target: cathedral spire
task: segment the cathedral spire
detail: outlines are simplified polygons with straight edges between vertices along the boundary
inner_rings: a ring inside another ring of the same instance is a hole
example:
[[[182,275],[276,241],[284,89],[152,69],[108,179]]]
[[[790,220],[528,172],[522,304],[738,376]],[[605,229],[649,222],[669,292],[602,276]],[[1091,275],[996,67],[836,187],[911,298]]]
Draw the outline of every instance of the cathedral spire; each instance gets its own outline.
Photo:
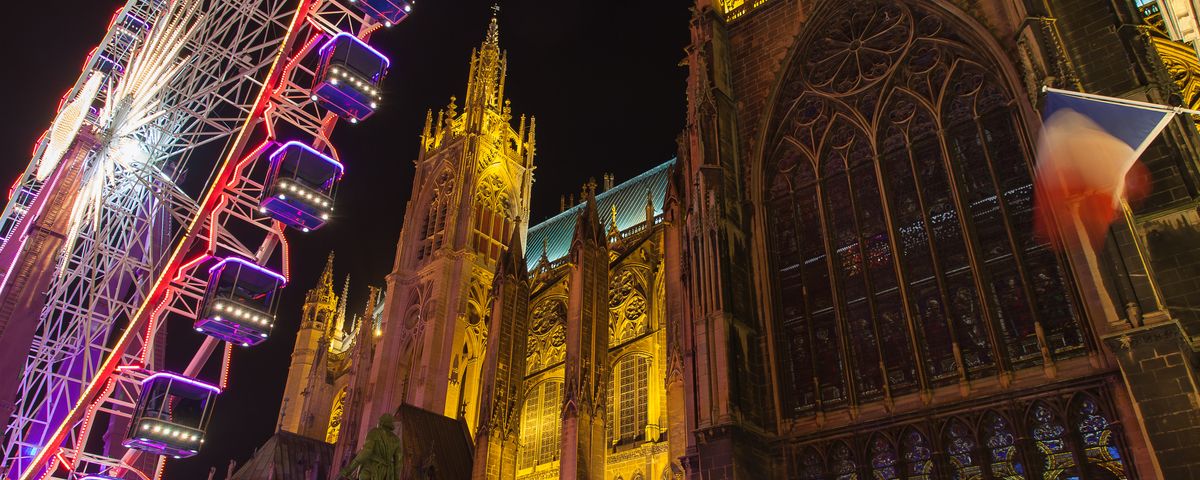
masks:
[[[491,8],[492,12],[492,15],[488,29],[484,44],[486,46],[492,47],[498,50],[499,49],[498,28],[498,16],[500,8],[498,4],[493,4]]]
[[[477,121],[481,121],[483,110],[488,109],[500,113],[503,101],[504,79],[506,72],[506,54],[501,51],[499,44],[498,14],[499,5],[492,5],[493,13],[483,42],[477,50],[473,52],[466,97],[464,101],[464,114],[472,114]]]
[[[322,287],[326,287],[327,290],[332,291],[333,285],[332,274],[333,276],[333,264],[335,255],[335,251],[331,250],[327,258],[327,262],[323,272],[318,283],[318,288]]]
[[[348,274],[345,279],[343,288],[334,318],[328,327],[328,336],[331,336],[341,330],[344,326],[346,315],[346,307],[348,298],[350,283],[350,277]]]

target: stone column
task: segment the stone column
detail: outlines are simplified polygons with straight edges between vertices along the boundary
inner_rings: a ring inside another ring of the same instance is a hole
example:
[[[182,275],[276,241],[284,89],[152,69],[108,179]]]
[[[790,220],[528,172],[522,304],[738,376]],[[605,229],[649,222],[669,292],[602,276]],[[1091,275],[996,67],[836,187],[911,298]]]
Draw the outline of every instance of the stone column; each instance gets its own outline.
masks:
[[[501,257],[493,283],[487,339],[481,374],[479,424],[476,436],[475,456],[471,478],[475,480],[495,479],[508,480],[515,478],[519,428],[526,367],[530,286],[521,247],[520,231],[515,228],[507,250]]]
[[[1169,320],[1145,326],[1106,336],[1104,341],[1112,350],[1118,362],[1152,454],[1151,458],[1158,472],[1142,472],[1145,476],[1161,478],[1200,478],[1200,456],[1196,453],[1200,440],[1200,392],[1196,364],[1196,354],[1177,320]]]
[[[609,317],[608,302],[609,262],[606,240],[595,209],[594,185],[590,185],[587,193],[587,203],[577,220],[569,258],[571,263],[566,340],[562,442],[562,453],[560,463],[560,478],[566,480],[603,480],[605,476],[605,457],[606,387],[609,376],[608,341],[608,327]]]

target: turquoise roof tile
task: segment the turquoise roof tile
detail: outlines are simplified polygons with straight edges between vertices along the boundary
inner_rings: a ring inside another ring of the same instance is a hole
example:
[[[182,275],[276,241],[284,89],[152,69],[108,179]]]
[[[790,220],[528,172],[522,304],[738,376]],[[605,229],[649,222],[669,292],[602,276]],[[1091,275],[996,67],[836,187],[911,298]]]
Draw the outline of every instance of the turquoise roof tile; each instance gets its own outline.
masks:
[[[671,168],[676,164],[676,159],[671,159],[596,196],[597,213],[606,232],[612,222],[612,209],[615,205],[617,210],[616,221],[618,231],[623,231],[645,221],[647,191],[649,191],[656,215],[661,215]],[[528,229],[526,244],[526,259],[528,267],[531,271],[537,266],[543,254],[543,245],[548,261],[553,262],[566,256],[569,252],[577,216],[587,202],[580,203]]]

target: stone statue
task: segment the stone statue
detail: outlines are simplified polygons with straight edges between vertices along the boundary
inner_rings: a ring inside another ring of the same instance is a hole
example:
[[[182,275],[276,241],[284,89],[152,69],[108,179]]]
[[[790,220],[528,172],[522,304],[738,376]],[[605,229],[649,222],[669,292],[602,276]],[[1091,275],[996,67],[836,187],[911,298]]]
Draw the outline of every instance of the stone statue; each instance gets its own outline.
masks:
[[[339,473],[341,477],[363,480],[398,480],[400,476],[399,472],[403,465],[403,451],[401,438],[394,433],[394,421],[392,415],[384,414],[380,416],[378,425],[369,431],[362,449],[357,454],[353,460]],[[353,475],[357,468],[357,475]]]

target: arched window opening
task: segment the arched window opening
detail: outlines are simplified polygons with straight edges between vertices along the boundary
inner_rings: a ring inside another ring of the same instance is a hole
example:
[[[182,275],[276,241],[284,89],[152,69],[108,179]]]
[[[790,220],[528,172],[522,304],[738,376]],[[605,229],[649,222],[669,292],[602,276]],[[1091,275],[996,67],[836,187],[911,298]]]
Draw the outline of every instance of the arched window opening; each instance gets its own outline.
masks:
[[[1016,402],[977,412],[947,414],[943,417],[920,420],[915,424],[900,424],[854,433],[852,439],[839,438],[801,445],[788,446],[788,478],[816,479],[853,478],[922,480],[945,479],[978,480],[988,479],[1003,480],[1124,480],[1136,477],[1132,464],[1126,463],[1128,457],[1119,424],[1112,423],[1112,414],[1106,411],[1101,390],[1090,390],[1046,397],[1025,405]],[[928,435],[923,428],[939,424],[937,436]]]
[[[614,445],[641,440],[645,438],[645,429],[648,423],[650,359],[641,355],[627,355],[614,366],[612,378],[609,384],[609,429],[609,441]]]
[[[1123,479],[1127,478],[1121,453],[1110,422],[1093,397],[1081,394],[1072,405],[1072,422],[1078,432],[1087,466],[1086,470],[1089,478],[1116,479]]]
[[[434,181],[434,186],[429,200],[430,204],[421,225],[420,237],[422,242],[418,249],[417,255],[418,259],[424,259],[441,247],[444,240],[444,234],[447,211],[447,205],[451,198],[454,187],[453,175],[447,170],[440,173]]]
[[[802,480],[820,480],[825,478],[824,462],[819,453],[816,449],[810,446],[804,449],[801,454],[796,460],[795,471],[798,472],[798,477]]]
[[[558,380],[545,381],[531,389],[526,399],[522,415],[518,469],[525,470],[553,463],[559,459],[561,435],[562,381]]]
[[[1040,460],[1043,477],[1048,480],[1078,478],[1079,475],[1067,429],[1058,414],[1043,402],[1036,402],[1030,410],[1031,422],[1030,431],[1035,447],[1037,456]]]
[[[899,478],[898,459],[895,447],[891,441],[883,435],[877,433],[873,438],[870,444],[870,454],[873,477],[874,480],[893,480]]]
[[[982,470],[975,455],[978,445],[973,434],[963,422],[957,419],[951,419],[945,427],[945,437],[944,442],[950,466],[950,478],[954,480],[968,480],[982,478]]]
[[[496,261],[509,239],[513,223],[511,216],[513,212],[512,200],[509,195],[509,184],[500,174],[493,172],[481,178],[476,191],[474,219],[472,239],[472,246],[476,252],[492,261]]]
[[[1023,368],[1043,363],[1045,346],[1054,359],[1083,352],[1079,314],[1058,255],[1032,235],[1031,162],[1011,90],[997,73],[1002,58],[986,55],[955,20],[923,2],[862,1],[827,11],[820,26],[805,39],[785,72],[768,131],[763,195],[774,296],[782,405],[793,419],[849,404],[995,375],[998,368]]]
[[[901,450],[904,461],[905,478],[915,480],[926,480],[932,478],[933,471],[932,452],[928,439],[919,430],[910,427],[903,432],[901,438]]]
[[[1009,423],[1003,416],[994,412],[989,412],[984,416],[981,427],[981,439],[984,445],[987,458],[993,478],[1004,480],[1020,480],[1025,478],[1025,469],[1018,454],[1014,432]]]
[[[858,467],[854,453],[846,443],[840,441],[833,444],[829,453],[829,469],[834,480],[858,480],[858,476],[857,471]]]

